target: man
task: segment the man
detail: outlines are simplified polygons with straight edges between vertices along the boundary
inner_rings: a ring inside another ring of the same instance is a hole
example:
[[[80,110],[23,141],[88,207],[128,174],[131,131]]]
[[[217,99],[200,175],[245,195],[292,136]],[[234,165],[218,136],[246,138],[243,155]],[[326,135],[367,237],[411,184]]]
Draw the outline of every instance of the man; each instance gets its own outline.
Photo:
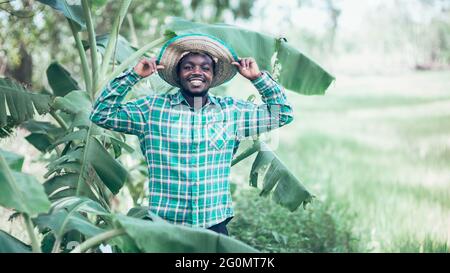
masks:
[[[228,235],[226,225],[233,216],[229,179],[232,158],[240,139],[265,132],[284,125],[292,121],[292,110],[287,101],[282,87],[272,79],[268,73],[260,71],[254,58],[238,58],[233,49],[215,37],[202,34],[187,34],[178,36],[170,40],[163,46],[157,59],[143,59],[133,68],[126,71],[110,82],[95,102],[91,120],[99,126],[121,132],[137,135],[139,139],[141,150],[146,159],[149,175],[149,209],[169,222],[188,226],[205,228]],[[252,82],[261,95],[264,103],[260,105],[228,97],[215,97],[208,93],[209,89],[230,80],[237,72]],[[152,95],[125,103],[121,103],[130,89],[140,80],[157,72],[167,83],[180,88],[177,93],[168,95]]]

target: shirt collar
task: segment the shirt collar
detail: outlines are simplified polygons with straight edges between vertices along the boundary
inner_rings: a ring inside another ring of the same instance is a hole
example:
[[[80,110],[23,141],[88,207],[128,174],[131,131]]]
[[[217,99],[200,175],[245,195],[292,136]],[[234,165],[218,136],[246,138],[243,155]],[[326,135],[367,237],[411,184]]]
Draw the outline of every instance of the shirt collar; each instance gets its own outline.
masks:
[[[181,89],[180,89],[174,94],[173,94],[170,100],[170,104],[173,105],[177,105],[183,103],[183,100],[185,104],[188,105],[188,103],[184,97],[181,92]],[[208,100],[205,106],[210,105],[208,104],[212,103],[216,105],[220,105],[219,104],[216,97],[212,95],[208,92],[207,97],[208,95]]]

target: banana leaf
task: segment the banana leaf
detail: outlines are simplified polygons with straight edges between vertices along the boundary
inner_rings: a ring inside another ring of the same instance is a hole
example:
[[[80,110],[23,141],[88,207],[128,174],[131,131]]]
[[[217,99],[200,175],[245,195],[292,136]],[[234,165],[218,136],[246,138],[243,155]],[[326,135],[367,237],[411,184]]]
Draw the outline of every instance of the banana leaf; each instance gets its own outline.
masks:
[[[0,231],[0,253],[31,253],[31,247],[18,239],[7,233],[1,230]]]
[[[18,83],[8,78],[0,78],[0,129],[8,124],[8,119],[11,118],[12,123],[19,124],[32,118],[35,114],[35,110],[40,114],[44,114],[50,111],[51,98],[49,95],[32,93],[28,90],[27,90]],[[9,115],[7,114],[6,107],[9,109]]]
[[[149,221],[121,215],[115,215],[116,222],[124,229],[128,236],[127,239],[133,243],[141,252],[164,253],[254,253],[259,251],[235,239],[205,229],[197,228],[191,228],[179,225],[170,224],[164,221]]]
[[[16,171],[21,171],[23,166],[24,158],[24,156],[20,155],[10,152],[4,150],[0,150],[0,155],[2,155],[6,161],[10,169]]]
[[[63,15],[74,23],[78,31],[86,29],[86,23],[84,17],[82,8],[80,2],[82,1],[66,0],[37,0],[40,2],[51,7],[59,12],[63,13]]]
[[[57,109],[70,114],[76,114],[80,112],[90,112],[92,105],[88,94],[84,91],[77,90],[69,93],[63,97],[56,97],[52,105],[52,108]]]
[[[71,76],[70,74],[63,66],[56,62],[53,62],[47,69],[46,73],[48,82],[52,89],[55,96],[60,96],[62,97],[66,95],[70,92],[74,90],[79,90],[80,88],[75,80]]]
[[[334,80],[333,76],[304,54],[287,43],[285,39],[281,39],[257,32],[226,24],[205,24],[193,22],[175,17],[170,17],[164,28],[167,32],[175,32],[177,35],[189,33],[199,33],[212,35],[221,39],[231,46],[237,53],[241,57],[254,57],[261,70],[273,71],[272,57],[276,56],[278,60],[277,70],[279,74],[278,81],[286,88],[295,92],[307,95],[322,95]]]
[[[295,211],[301,204],[304,207],[311,202],[314,197],[302,184],[298,178],[297,178],[265,143],[261,141],[256,141],[254,145],[257,147],[258,153],[256,158],[252,166],[250,174],[250,185],[254,187],[258,187],[258,177],[264,175],[263,184],[260,196],[267,196],[272,195],[272,199],[278,204],[289,209],[291,211]]]
[[[52,143],[61,136],[65,131],[61,128],[56,126],[51,123],[47,122],[42,122],[34,120],[30,120],[22,124],[22,128],[23,127],[28,130],[31,134],[24,138],[32,145],[39,150],[44,153],[48,151]]]
[[[98,227],[87,217],[86,213],[90,213],[96,215],[108,215],[109,213],[98,203],[86,197],[67,197],[54,202],[50,211],[48,214],[41,214],[34,220],[36,224],[42,232],[46,231],[49,229],[52,231],[56,238],[62,238],[64,234],[70,231],[75,230],[88,237],[92,237],[105,231],[103,229]]]
[[[32,176],[19,172],[13,171],[9,168],[8,164],[0,153],[0,205],[5,207],[14,209],[20,212],[26,213],[31,216],[47,212],[50,207],[50,201],[49,201],[42,185]]]

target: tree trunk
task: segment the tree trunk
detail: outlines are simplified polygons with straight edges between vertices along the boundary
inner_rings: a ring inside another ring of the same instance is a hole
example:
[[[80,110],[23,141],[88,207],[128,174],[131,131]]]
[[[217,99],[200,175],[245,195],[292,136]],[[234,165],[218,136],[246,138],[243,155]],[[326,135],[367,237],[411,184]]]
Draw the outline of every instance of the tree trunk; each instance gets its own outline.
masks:
[[[27,85],[31,85],[32,83],[32,74],[33,64],[32,57],[27,51],[24,44],[22,43],[21,42],[19,52],[20,58],[20,62],[18,66],[16,67],[10,68],[12,67],[7,67],[6,72],[8,74],[19,82]]]

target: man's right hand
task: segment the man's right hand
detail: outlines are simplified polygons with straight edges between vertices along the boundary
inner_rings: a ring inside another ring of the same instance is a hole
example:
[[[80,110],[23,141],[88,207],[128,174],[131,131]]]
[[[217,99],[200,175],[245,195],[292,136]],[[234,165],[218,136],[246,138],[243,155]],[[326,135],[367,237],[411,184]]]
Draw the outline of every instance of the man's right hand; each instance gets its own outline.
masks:
[[[139,62],[134,68],[135,72],[142,77],[147,77],[151,75],[159,69],[163,69],[166,68],[162,65],[157,65],[156,62],[156,58],[146,59],[148,58],[144,58],[139,61]]]

